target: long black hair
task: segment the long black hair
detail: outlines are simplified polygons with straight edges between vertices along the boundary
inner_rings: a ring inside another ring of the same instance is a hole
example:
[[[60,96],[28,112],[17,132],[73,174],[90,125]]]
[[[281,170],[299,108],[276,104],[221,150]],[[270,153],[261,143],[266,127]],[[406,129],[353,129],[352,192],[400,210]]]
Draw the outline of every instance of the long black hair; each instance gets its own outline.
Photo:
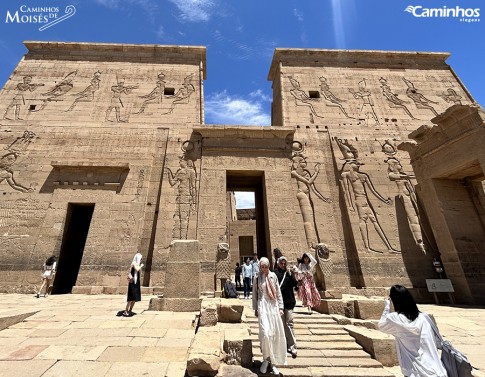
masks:
[[[396,312],[405,315],[409,320],[413,321],[417,318],[419,314],[419,310],[413,297],[408,289],[403,286],[399,285],[393,285],[390,290],[390,297]]]
[[[54,255],[50,256],[50,257],[46,259],[45,264],[48,266],[50,266],[54,264],[55,261],[56,263],[56,257]]]

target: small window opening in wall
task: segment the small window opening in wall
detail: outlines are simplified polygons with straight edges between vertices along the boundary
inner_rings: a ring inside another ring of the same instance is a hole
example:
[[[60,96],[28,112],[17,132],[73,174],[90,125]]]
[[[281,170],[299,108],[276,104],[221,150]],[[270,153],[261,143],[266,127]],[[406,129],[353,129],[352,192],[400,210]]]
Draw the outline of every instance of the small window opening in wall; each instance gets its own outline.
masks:
[[[309,129],[310,127],[311,126],[306,126],[306,129]]]
[[[320,92],[316,91],[309,91],[309,97],[312,98],[320,98]]]
[[[298,125],[295,127],[299,129],[301,127]]]
[[[164,95],[174,95],[175,93],[175,89],[173,88],[165,88],[164,91]]]
[[[316,129],[319,129],[319,126],[317,124]]]
[[[36,105],[30,105],[29,107],[29,111],[34,111],[36,109]]]

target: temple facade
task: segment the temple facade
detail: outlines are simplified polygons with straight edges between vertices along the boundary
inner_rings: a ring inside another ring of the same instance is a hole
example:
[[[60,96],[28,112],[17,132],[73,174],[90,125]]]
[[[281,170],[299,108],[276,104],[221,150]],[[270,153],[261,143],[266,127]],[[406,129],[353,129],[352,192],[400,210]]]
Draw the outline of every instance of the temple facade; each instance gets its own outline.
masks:
[[[2,146],[0,192],[0,267],[3,272],[1,292],[35,292],[44,260],[52,254],[59,258],[53,293],[118,293],[126,290],[126,273],[135,251],[140,250],[146,262],[142,285],[147,292],[162,293],[167,282],[179,277],[166,273],[171,245],[178,240],[198,241],[198,283],[200,292],[210,294],[219,288],[218,280],[238,262],[240,246],[272,259],[272,250],[278,246],[292,263],[304,252],[312,252],[318,260],[318,284],[326,292],[379,294],[396,282],[411,287],[421,301],[431,300],[425,280],[448,277],[456,290],[455,300],[464,303],[485,303],[479,288],[485,279],[483,244],[485,240],[483,177],[473,172],[475,199],[466,202],[468,210],[478,213],[474,231],[446,233],[452,240],[444,245],[439,239],[444,230],[435,219],[442,201],[428,199],[428,185],[422,185],[418,178],[435,179],[425,171],[415,175],[408,151],[397,146],[414,141],[408,135],[433,119],[445,122],[457,114],[446,110],[453,106],[479,111],[471,95],[447,63],[447,53],[335,50],[275,49],[268,77],[273,87],[272,126],[205,125],[203,84],[206,77],[206,52],[205,47],[47,42],[24,42],[28,50],[0,92],[0,142]],[[250,190],[256,195],[251,230],[243,228],[244,246],[239,245],[238,227],[234,226],[234,206],[229,192]],[[484,160],[471,158],[477,171],[483,172]],[[442,262],[445,272],[439,276],[432,262]],[[451,242],[465,236],[466,242]]]

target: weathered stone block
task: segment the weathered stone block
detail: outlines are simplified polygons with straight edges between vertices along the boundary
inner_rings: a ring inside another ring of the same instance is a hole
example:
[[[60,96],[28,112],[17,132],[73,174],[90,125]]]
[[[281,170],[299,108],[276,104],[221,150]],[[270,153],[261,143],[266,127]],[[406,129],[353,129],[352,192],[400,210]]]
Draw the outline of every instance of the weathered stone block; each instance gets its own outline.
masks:
[[[315,308],[316,311],[321,313],[328,314],[336,314],[344,316],[349,318],[353,318],[355,313],[354,304],[354,300],[324,299],[322,299],[319,307]]]
[[[244,367],[250,367],[252,364],[253,353],[252,350],[252,341],[250,338],[249,332],[244,330],[227,329],[225,332],[223,347],[225,354],[225,363],[231,365],[240,365]]]
[[[203,327],[211,326],[215,326],[217,324],[218,320],[218,309],[216,303],[204,303],[201,308],[199,325]]]
[[[189,376],[215,376],[218,372],[221,362],[221,349],[224,333],[217,327],[201,327],[198,331],[190,348],[187,363],[187,372]]]
[[[386,366],[394,366],[399,364],[396,350],[394,337],[377,330],[368,329],[360,326],[348,325],[343,328],[348,331],[351,336],[355,338],[356,342],[362,346],[364,350],[373,356],[379,362]]]
[[[181,312],[200,311],[201,299],[173,298],[151,298],[150,301],[148,310],[167,311]]]
[[[384,308],[384,300],[373,300],[365,299],[363,300],[354,300],[355,310],[355,314],[356,318],[365,319],[380,319],[381,315]]]
[[[228,323],[237,323],[241,322],[242,312],[243,314],[244,307],[241,303],[237,303],[237,301],[234,303],[228,303],[223,299],[218,306],[218,314],[219,322]]]

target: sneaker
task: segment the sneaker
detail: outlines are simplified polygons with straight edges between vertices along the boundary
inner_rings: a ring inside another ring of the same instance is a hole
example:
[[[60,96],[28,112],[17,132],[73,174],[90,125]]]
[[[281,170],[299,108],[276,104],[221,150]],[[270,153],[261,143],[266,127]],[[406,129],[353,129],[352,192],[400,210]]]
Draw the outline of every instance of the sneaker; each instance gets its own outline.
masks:
[[[40,296],[40,294],[38,292],[36,295],[36,298],[39,298]]]
[[[261,373],[265,374],[267,371],[269,365],[269,361],[268,360],[264,360],[261,365],[260,370]]]
[[[295,359],[297,356],[297,351],[293,346],[290,350],[290,353],[293,359]]]
[[[271,374],[278,375],[280,374],[279,370],[274,366],[273,365]]]

